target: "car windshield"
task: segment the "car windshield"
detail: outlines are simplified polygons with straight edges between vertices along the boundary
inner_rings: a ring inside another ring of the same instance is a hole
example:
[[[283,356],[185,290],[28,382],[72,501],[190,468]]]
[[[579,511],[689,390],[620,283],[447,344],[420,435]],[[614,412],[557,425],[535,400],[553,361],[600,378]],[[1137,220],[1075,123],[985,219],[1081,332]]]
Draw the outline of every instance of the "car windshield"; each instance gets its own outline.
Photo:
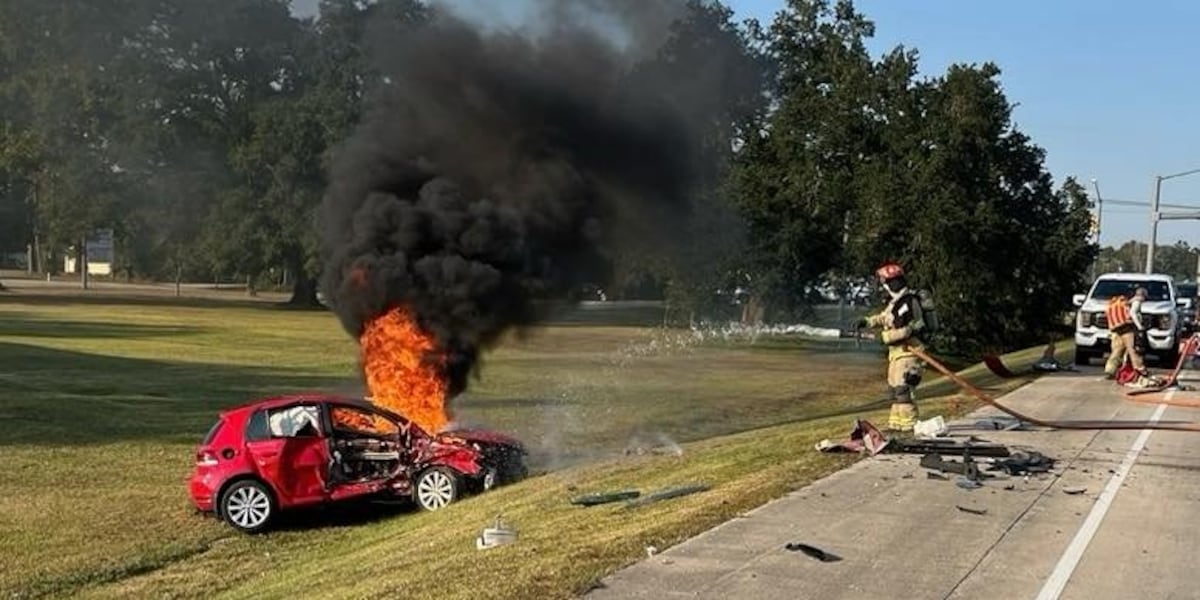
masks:
[[[1197,283],[1183,283],[1176,286],[1177,295],[1179,299],[1197,298],[1198,288]]]
[[[1144,287],[1147,291],[1146,301],[1170,301],[1170,291],[1168,283],[1164,281],[1137,281],[1113,279],[1106,279],[1098,282],[1093,290],[1092,298],[1099,300],[1106,300],[1119,295],[1129,295],[1139,287]]]

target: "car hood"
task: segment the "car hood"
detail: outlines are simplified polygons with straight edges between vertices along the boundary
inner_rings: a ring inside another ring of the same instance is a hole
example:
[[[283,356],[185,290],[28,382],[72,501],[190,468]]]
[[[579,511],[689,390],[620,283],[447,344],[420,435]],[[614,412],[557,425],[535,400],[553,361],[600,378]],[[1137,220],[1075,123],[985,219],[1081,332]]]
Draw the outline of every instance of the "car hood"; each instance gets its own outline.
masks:
[[[489,444],[506,445],[520,448],[524,446],[519,440],[511,436],[496,431],[483,429],[462,429],[443,432],[436,437],[442,440],[457,438],[471,442]]]
[[[1174,310],[1174,304],[1169,301],[1147,301],[1142,304],[1141,311],[1144,314],[1168,314]],[[1088,299],[1080,309],[1086,312],[1103,312],[1108,307],[1108,301],[1104,300]]]

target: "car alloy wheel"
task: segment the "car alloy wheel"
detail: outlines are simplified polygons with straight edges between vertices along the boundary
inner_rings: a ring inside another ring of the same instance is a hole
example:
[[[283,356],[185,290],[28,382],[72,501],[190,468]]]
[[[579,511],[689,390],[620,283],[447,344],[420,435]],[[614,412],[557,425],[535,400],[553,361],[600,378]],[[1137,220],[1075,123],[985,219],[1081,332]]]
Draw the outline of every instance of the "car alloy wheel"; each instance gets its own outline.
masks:
[[[260,483],[249,481],[236,483],[226,494],[222,509],[222,513],[227,521],[239,529],[250,532],[262,529],[272,516],[272,500],[267,490]]]
[[[416,488],[417,503],[425,510],[434,511],[442,508],[454,501],[457,497],[458,485],[453,475],[445,469],[435,468],[422,473],[418,480]]]

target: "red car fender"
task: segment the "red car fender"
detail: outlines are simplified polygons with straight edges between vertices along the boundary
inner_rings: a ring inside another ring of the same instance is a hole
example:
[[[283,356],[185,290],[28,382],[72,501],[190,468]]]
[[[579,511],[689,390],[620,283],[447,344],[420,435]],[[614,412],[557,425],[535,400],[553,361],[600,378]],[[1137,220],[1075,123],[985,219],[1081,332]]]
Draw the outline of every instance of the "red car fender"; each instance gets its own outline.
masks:
[[[414,465],[418,471],[437,466],[444,466],[455,470],[467,476],[477,476],[484,470],[480,462],[481,454],[471,446],[460,440],[454,439],[430,439],[426,438],[419,441],[414,453],[417,458]]]

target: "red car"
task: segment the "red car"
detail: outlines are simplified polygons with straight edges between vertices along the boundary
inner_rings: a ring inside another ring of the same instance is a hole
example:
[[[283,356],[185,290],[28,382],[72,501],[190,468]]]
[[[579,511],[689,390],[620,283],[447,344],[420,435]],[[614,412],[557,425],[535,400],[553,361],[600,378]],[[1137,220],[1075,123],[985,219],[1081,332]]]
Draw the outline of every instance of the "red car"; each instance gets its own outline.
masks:
[[[223,412],[197,449],[195,469],[189,484],[192,501],[200,511],[214,512],[235,528],[252,534],[266,529],[282,509],[376,495],[411,498],[423,510],[438,510],[466,493],[482,491],[526,477],[525,450],[519,441],[499,433],[481,430],[456,431],[431,436],[403,417],[362,400],[323,395],[293,395],[259,401]]]

